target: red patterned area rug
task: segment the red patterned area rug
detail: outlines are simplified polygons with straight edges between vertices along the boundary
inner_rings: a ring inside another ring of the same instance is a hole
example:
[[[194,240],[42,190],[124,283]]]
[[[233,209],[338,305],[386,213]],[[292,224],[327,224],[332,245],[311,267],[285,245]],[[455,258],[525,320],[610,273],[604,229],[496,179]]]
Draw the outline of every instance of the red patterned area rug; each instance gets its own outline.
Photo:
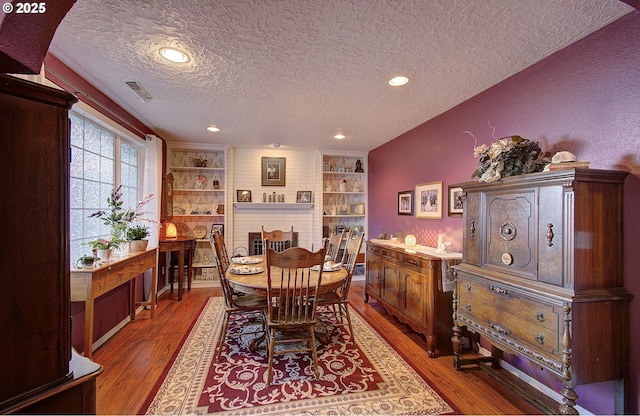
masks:
[[[341,329],[329,325],[325,327],[332,340],[326,345],[318,344],[318,355],[320,380],[316,382],[311,358],[306,354],[289,354],[277,356],[272,387],[266,385],[267,356],[264,347],[252,353],[247,346],[256,334],[249,334],[257,325],[248,317],[234,326],[233,331],[247,334],[228,340],[218,363],[214,361],[215,343],[221,327],[224,306],[222,298],[214,297],[208,300],[163,379],[149,397],[140,413],[153,414],[252,414],[257,415],[286,414],[325,415],[415,414],[420,415],[453,413],[454,409],[429,386],[374,329],[353,310],[351,314],[356,343],[348,342]]]

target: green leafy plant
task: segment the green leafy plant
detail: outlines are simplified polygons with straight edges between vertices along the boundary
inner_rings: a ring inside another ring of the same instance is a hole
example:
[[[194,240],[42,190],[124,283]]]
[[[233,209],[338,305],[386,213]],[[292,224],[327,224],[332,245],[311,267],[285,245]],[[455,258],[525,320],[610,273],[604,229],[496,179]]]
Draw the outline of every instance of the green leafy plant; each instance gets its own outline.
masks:
[[[494,141],[490,146],[484,144],[480,146],[474,147],[474,157],[479,157],[478,165],[475,171],[473,172],[472,177],[478,177],[480,182],[493,182],[511,176],[542,171],[544,164],[540,159],[542,153],[539,142],[529,140],[517,135],[512,136],[507,136]]]
[[[140,225],[136,225],[131,227],[130,226],[127,230],[126,235],[127,240],[141,240],[148,236],[149,234],[149,228],[146,226]]]
[[[125,242],[124,240],[116,239],[106,240],[108,239],[99,239],[88,242],[88,243],[92,248],[94,250],[105,250],[118,247],[121,243]]]

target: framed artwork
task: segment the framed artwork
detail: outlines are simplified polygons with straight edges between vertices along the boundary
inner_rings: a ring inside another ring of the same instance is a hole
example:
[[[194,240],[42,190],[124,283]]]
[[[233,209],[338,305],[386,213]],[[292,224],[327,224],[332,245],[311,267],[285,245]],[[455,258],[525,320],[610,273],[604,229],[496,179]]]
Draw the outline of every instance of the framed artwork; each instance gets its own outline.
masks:
[[[224,224],[212,224],[210,234],[210,236],[213,236],[214,232],[214,231],[219,230],[224,237]]]
[[[312,191],[297,191],[297,195],[296,202],[299,203],[308,203],[312,202]]]
[[[442,219],[443,184],[441,180],[436,182],[433,182],[416,185],[415,194],[414,212],[416,218]]]
[[[414,211],[413,201],[414,197],[414,190],[408,190],[406,191],[398,192],[398,215],[413,215]]]
[[[362,201],[358,203],[350,203],[348,207],[348,215],[364,215],[365,213],[365,205]]]
[[[448,216],[462,216],[463,212],[463,206],[462,193],[463,191],[461,187],[454,186],[448,185],[448,192],[449,196],[448,201]]]
[[[323,171],[325,172],[329,172],[330,170],[330,162],[323,162]]]
[[[262,186],[285,186],[286,166],[286,158],[276,157],[262,157]]]
[[[251,190],[237,190],[237,202],[252,202],[251,194]]]

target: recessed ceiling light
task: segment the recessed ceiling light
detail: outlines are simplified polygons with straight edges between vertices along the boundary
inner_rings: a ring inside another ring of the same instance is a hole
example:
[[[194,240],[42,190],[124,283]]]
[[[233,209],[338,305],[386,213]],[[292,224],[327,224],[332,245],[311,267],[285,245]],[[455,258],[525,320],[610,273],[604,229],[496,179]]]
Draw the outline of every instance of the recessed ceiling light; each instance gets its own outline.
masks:
[[[168,47],[162,47],[160,51],[161,56],[168,60],[172,62],[179,63],[185,63],[190,60],[189,56],[184,52],[180,50],[174,48]]]
[[[405,76],[397,76],[389,80],[389,85],[394,86],[401,86],[407,84],[409,80],[409,78]]]
[[[334,138],[340,140],[344,139],[346,136],[340,133],[339,133],[335,135]]]
[[[219,127],[215,126],[209,126],[208,128],[207,126],[207,130],[211,132],[218,132],[222,130]]]
[[[277,142],[273,142],[272,145],[273,148],[279,148],[281,145],[281,143]]]

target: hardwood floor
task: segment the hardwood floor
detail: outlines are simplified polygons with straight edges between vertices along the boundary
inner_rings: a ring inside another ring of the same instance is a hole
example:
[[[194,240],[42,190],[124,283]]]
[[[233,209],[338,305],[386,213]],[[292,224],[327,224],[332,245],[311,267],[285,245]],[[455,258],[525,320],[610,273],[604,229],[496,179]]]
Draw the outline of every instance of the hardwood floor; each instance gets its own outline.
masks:
[[[208,297],[222,295],[219,288],[195,288],[184,294],[181,302],[175,301],[175,292],[172,298],[161,297],[155,319],[149,319],[149,312],[145,311],[94,352],[93,359],[104,367],[104,372],[97,380],[97,414],[136,414],[159,378]],[[433,359],[427,357],[425,339],[387,313],[374,301],[364,304],[364,282],[353,282],[350,294],[351,305],[366,317],[372,325],[385,336],[396,350],[402,350],[404,356],[427,381],[463,414],[542,414],[537,409],[481,370],[472,368],[458,372],[453,369],[451,356],[444,356]]]

